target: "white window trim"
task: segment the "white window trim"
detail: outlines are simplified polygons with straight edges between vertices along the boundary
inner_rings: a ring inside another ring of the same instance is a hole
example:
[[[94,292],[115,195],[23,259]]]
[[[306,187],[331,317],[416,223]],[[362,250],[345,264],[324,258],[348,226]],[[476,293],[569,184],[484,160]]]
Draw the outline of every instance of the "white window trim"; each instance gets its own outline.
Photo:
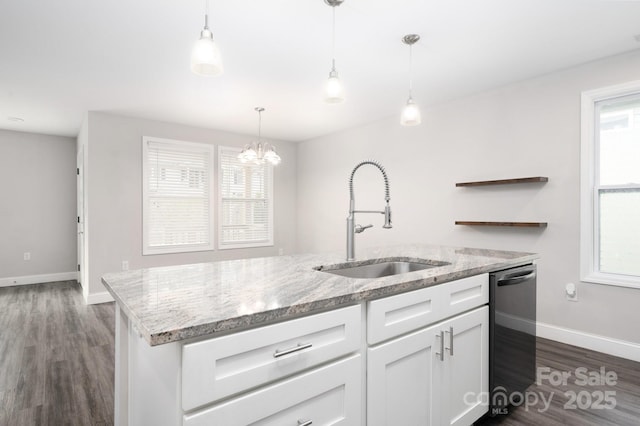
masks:
[[[213,203],[215,199],[214,194],[214,189],[215,183],[212,177],[215,175],[214,160],[214,146],[208,144],[191,142],[171,139],[143,136],[142,143],[142,208],[143,212],[142,231],[143,236],[142,241],[142,253],[145,257],[147,255],[168,254],[207,251],[215,251],[214,234],[214,207]],[[147,178],[149,174],[148,164],[146,160],[148,155],[148,141],[183,144],[187,146],[196,146],[200,148],[203,146],[209,147],[209,159],[211,166],[211,175],[209,189],[209,197],[211,204],[209,219],[209,244],[205,245],[184,245],[177,247],[149,247],[148,242],[149,237],[148,232],[147,225],[149,221],[148,200],[148,191]]]
[[[581,280],[585,282],[635,288],[640,288],[640,278],[633,276],[601,272],[597,270],[598,240],[597,225],[599,221],[597,206],[595,202],[595,187],[596,165],[595,160],[596,138],[596,103],[605,100],[633,94],[640,92],[640,80],[622,84],[583,92],[581,98],[581,193],[580,214],[581,218],[580,233],[580,264]]]
[[[236,147],[222,146],[218,146],[218,158],[217,162],[218,174],[218,182],[217,184],[218,192],[218,250],[246,248],[269,247],[274,245],[274,192],[273,167],[267,167],[269,183],[267,187],[269,203],[269,237],[267,242],[255,242],[237,243],[231,244],[222,242],[222,228],[223,224],[222,197],[222,186],[223,173],[221,161],[222,157],[222,151],[233,151],[239,154],[242,150]]]

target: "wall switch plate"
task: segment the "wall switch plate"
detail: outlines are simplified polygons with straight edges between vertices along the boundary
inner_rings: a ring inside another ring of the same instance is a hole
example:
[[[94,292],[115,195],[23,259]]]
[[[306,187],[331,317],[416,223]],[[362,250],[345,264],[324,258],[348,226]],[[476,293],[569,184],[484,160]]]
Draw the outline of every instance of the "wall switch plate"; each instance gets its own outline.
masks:
[[[126,271],[129,270],[129,262],[125,260],[126,261],[122,261],[122,271]]]
[[[25,261],[29,261],[31,257],[31,256],[30,252],[25,252],[23,256],[23,257]]]
[[[567,300],[572,301],[578,301],[578,291],[577,286],[573,283],[567,283],[565,287],[565,293]]]

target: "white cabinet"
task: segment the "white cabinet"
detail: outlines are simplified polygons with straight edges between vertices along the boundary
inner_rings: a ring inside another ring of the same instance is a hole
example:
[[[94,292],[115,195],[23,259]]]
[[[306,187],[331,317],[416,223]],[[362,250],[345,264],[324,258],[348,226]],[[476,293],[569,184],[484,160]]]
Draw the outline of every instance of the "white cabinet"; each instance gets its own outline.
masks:
[[[239,332],[188,343],[177,342],[151,347],[143,340],[121,310],[117,308],[116,425],[192,426],[207,425],[327,425],[339,426],[470,425],[488,409],[481,401],[488,389],[488,275],[484,274],[418,290]]]
[[[183,418],[183,426],[218,425],[232,426],[253,425],[321,425],[348,426],[361,424],[362,382],[361,355],[353,355],[347,359],[337,360],[359,351],[362,346],[362,307],[357,305],[270,325],[225,336],[184,345],[182,349],[182,408],[186,413]],[[230,395],[234,398],[221,401]]]
[[[187,411],[223,398],[240,393],[358,351],[361,346],[361,306],[351,306],[332,311],[283,322],[225,336],[184,345],[182,351],[182,408]]]
[[[488,274],[481,274],[413,291],[368,302],[367,323],[367,340],[370,345],[376,344],[388,339],[429,325],[454,315],[488,303]]]
[[[251,425],[256,426],[308,425],[319,426],[351,426],[360,425],[362,400],[361,383],[361,358],[359,354],[351,357],[274,384],[196,413],[184,416],[184,426],[208,426],[212,425],[239,426]]]
[[[390,425],[438,425],[434,396],[440,391],[434,377],[437,359],[435,353],[437,345],[434,337],[436,329],[426,328],[368,350],[367,359],[367,426]]]
[[[488,393],[488,326],[488,305],[468,313],[457,316],[435,327],[444,331],[444,358],[438,366],[437,372],[439,376],[437,379],[442,389],[440,396],[445,398],[439,402],[442,409],[439,425],[465,426],[469,425],[482,416],[488,409],[486,402]]]
[[[235,425],[309,425],[358,426],[362,424],[363,388],[362,350],[363,346],[362,305],[354,305],[317,314],[191,343],[174,342],[152,347],[147,344],[121,310],[117,308],[116,401],[115,426],[152,425],[156,426]]]
[[[487,405],[481,402],[488,389],[488,307],[484,306],[368,349],[367,372],[367,425],[469,425],[486,413]]]
[[[482,274],[368,302],[367,307],[367,340],[369,344],[367,366],[367,425],[467,425],[478,419],[488,408],[478,401],[488,389],[488,274]]]

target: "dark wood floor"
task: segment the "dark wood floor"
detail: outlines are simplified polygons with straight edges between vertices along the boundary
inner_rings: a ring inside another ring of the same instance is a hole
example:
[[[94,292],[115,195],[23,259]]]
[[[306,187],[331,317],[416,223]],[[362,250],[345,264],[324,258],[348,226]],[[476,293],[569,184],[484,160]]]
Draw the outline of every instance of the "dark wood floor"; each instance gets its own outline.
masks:
[[[113,425],[114,361],[114,303],[86,306],[83,300],[80,286],[74,281],[3,288],[0,289],[0,425],[14,426],[27,425]]]
[[[85,306],[79,285],[74,281],[15,287],[0,288],[0,426],[43,425],[113,425],[114,359],[114,303]],[[551,386],[548,381],[530,387],[528,391],[552,400],[547,410],[542,401],[529,407],[521,406],[511,410],[509,415],[481,421],[477,424],[510,426],[519,425],[552,426],[556,425],[607,426],[640,426],[640,363],[538,338],[537,361],[538,367],[548,367],[551,371],[572,373],[566,385]],[[565,392],[588,392],[594,402],[599,391],[614,391],[615,409],[580,409],[578,403],[586,404],[586,396],[575,402],[576,409],[566,409],[565,404],[571,402]],[[575,369],[583,366],[589,371],[599,371],[602,367],[617,374],[617,384],[613,386],[580,386],[575,384]]]

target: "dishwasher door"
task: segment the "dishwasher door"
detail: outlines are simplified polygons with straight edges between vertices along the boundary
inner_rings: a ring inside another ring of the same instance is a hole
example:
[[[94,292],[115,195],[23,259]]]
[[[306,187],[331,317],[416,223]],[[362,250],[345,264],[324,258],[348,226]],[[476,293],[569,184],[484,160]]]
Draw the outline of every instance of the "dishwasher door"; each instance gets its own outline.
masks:
[[[536,265],[532,264],[496,272],[490,275],[490,327],[489,331],[490,339],[489,353],[490,359],[489,386],[490,394],[490,415],[507,414],[509,405],[519,405],[526,389],[535,381],[536,368]]]

